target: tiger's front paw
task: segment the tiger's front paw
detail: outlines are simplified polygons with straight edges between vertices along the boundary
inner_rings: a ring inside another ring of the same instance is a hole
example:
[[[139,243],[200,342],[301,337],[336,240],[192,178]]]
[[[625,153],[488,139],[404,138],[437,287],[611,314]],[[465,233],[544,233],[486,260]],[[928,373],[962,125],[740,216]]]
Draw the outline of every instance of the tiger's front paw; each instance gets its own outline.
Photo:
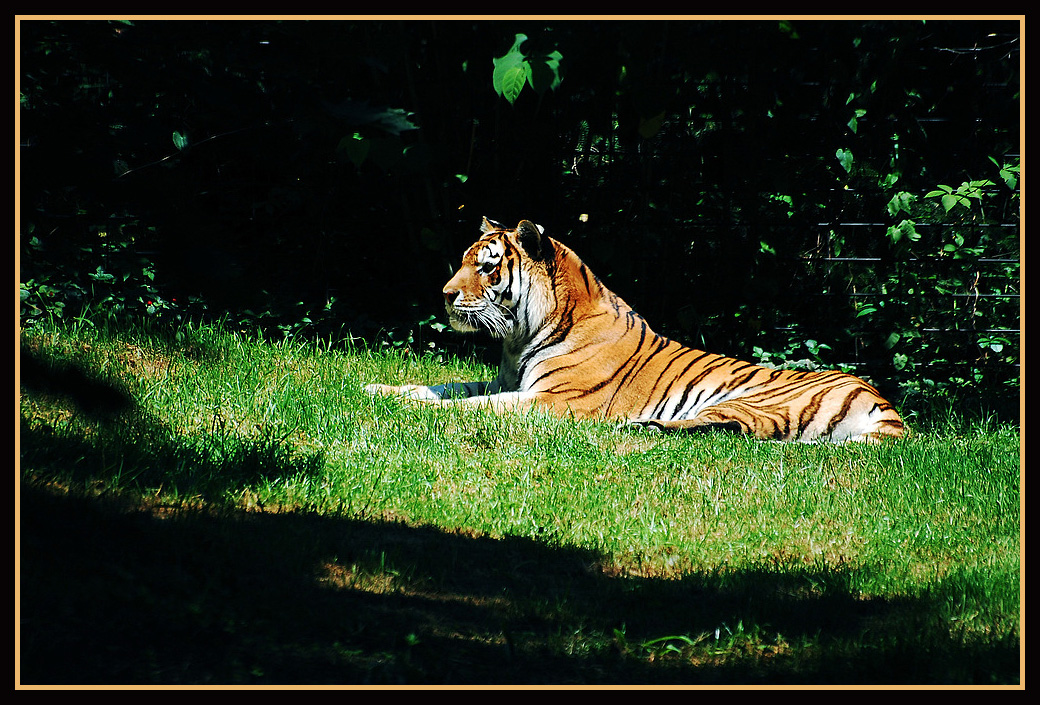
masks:
[[[390,396],[425,402],[437,402],[441,400],[441,397],[428,387],[420,385],[405,385],[397,386],[381,384],[369,384],[364,387],[365,391],[374,396]]]

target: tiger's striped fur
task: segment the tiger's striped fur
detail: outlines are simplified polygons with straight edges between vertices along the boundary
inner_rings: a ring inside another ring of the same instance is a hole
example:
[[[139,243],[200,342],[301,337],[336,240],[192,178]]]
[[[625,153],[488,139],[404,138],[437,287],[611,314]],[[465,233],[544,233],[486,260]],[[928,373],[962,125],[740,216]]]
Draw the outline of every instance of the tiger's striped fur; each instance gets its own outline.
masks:
[[[461,266],[443,289],[449,320],[457,331],[487,331],[504,342],[498,378],[490,382],[451,383],[432,387],[369,385],[366,391],[443,404],[486,404],[499,411],[533,404],[580,417],[622,417],[634,423],[670,429],[731,429],[765,439],[796,441],[860,441],[902,436],[905,426],[893,406],[865,381],[846,373],[777,370],[694,349],[654,333],[640,315],[602,283],[570,248],[545,235],[542,227],[525,220],[512,230],[484,218],[481,237],[465,252]]]

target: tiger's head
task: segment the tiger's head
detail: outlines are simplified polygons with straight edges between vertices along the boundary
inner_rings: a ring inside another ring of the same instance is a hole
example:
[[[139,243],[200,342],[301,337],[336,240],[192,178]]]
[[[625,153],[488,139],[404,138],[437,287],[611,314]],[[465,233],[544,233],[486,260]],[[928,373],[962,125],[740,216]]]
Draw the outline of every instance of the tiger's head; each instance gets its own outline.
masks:
[[[520,222],[515,229],[510,229],[484,217],[481,229],[481,236],[463,255],[461,266],[442,290],[451,327],[461,332],[486,331],[496,338],[514,339],[528,335],[545,319],[551,297],[546,269],[555,257],[553,240],[543,235],[543,227],[526,220]]]

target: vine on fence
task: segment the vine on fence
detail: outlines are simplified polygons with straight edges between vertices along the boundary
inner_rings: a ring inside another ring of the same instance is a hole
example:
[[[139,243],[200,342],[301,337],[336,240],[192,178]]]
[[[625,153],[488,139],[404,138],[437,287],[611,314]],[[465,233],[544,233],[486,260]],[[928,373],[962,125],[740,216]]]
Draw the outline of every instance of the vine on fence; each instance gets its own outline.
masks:
[[[1017,368],[1018,356],[1018,231],[987,215],[987,201],[1002,197],[1012,204],[1010,212],[1017,213],[1017,161],[1002,163],[991,157],[1004,185],[1011,193],[999,194],[992,179],[967,180],[956,187],[940,184],[921,198],[904,191],[894,192],[887,204],[888,216],[901,219],[886,230],[893,262],[882,281],[877,282],[877,296],[859,303],[856,315],[884,336],[884,347],[890,352],[892,366],[908,394],[951,393],[964,389],[1015,388],[1018,384]],[[963,345],[971,345],[975,354],[965,352]],[[936,302],[936,296],[951,304],[944,306]]]

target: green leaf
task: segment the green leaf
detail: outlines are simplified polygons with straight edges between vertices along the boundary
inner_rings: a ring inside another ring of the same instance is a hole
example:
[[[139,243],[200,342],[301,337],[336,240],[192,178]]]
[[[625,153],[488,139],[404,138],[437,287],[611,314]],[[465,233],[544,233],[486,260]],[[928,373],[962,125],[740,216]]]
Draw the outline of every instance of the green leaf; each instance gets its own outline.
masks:
[[[515,102],[527,80],[530,67],[525,61],[515,66],[509,68],[499,74],[498,77],[499,82],[495,89],[511,104]]]
[[[961,197],[954,194],[947,194],[943,195],[941,201],[944,207],[947,213],[961,201]]]
[[[1020,172],[1020,168],[1018,165],[1006,164],[1001,165],[994,157],[990,156],[989,160],[998,168],[1000,177],[1011,190],[1015,189],[1017,182],[1017,177]]]
[[[835,155],[838,160],[847,173],[850,173],[853,165],[854,159],[851,151],[840,148],[836,151]]]
[[[995,184],[991,180],[986,179],[982,180],[979,180],[968,182],[968,186],[972,189],[977,190],[988,186],[992,186]],[[981,192],[978,196],[981,197]]]
[[[347,136],[342,138],[336,149],[345,153],[350,161],[359,169],[367,157],[371,148],[371,141],[355,133],[353,136]]]
[[[174,145],[178,151],[182,150],[188,146],[188,137],[178,131],[173,131],[172,138]]]
[[[529,67],[528,81],[535,92],[541,94],[547,89],[554,90],[563,82],[559,75],[559,66],[562,55],[557,51],[553,51],[544,57],[526,60]]]
[[[887,205],[887,210],[890,216],[895,217],[901,211],[910,213],[910,204],[917,199],[915,195],[905,191],[896,193],[890,200]]]
[[[395,108],[386,108],[377,113],[374,125],[392,135],[397,135],[404,131],[419,129],[409,118],[411,114],[403,109]]]
[[[911,242],[917,242],[920,238],[920,234],[916,232],[915,222],[911,220],[906,219],[894,226],[890,226],[887,230],[887,236],[893,244],[897,244],[904,238]]]
[[[555,50],[543,55],[528,57],[520,51],[520,47],[528,38],[523,34],[516,34],[514,44],[505,55],[493,59],[494,68],[492,79],[492,85],[497,94],[505,98],[511,105],[517,99],[525,84],[529,84],[536,93],[541,94],[548,90],[555,90],[562,82],[559,71],[562,54]]]
[[[858,119],[862,117],[866,114],[866,110],[860,109],[854,110],[854,116],[849,120],[847,124],[853,133],[857,133],[858,123]]]
[[[402,132],[418,129],[418,126],[411,122],[409,113],[403,109],[371,105],[366,101],[356,101],[347,99],[337,104],[324,104],[331,115],[352,125],[377,128],[389,134],[398,135]]]
[[[895,185],[898,181],[900,177],[900,173],[888,173],[883,179],[879,180],[879,185],[884,189],[888,189]]]
[[[102,266],[99,265],[93,273],[88,272],[88,276],[95,281],[110,283],[115,281],[115,276],[104,271]]]
[[[787,34],[789,38],[794,39],[799,39],[799,36],[793,25],[790,21],[781,20],[779,23],[779,30],[783,33]]]
[[[530,66],[523,54],[519,50],[520,45],[527,39],[526,35],[516,33],[514,44],[504,56],[493,59],[494,70],[493,68],[492,84],[497,94],[506,98],[509,103],[513,104],[528,79]]]

